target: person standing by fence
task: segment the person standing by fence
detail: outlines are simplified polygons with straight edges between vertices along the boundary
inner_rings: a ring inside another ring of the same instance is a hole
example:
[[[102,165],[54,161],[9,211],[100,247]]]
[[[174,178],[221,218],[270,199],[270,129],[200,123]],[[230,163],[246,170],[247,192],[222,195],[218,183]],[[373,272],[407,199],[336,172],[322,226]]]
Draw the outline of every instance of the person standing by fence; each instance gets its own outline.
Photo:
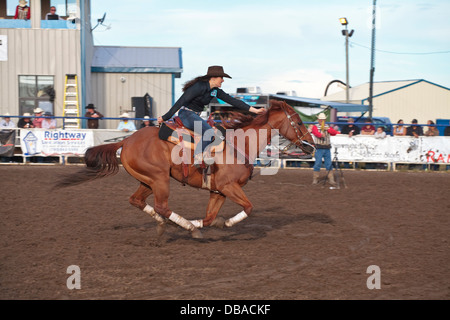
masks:
[[[89,118],[91,118],[87,120],[87,124],[89,129],[98,129],[99,127],[99,119],[103,118],[104,117],[101,113],[96,110],[93,104],[89,104],[86,108],[86,110],[85,117]]]
[[[6,113],[3,118],[4,119],[0,120],[0,129],[9,129],[16,128],[16,126],[14,122],[13,122],[9,116],[9,113]]]
[[[423,129],[422,127],[417,125],[418,124],[418,120],[417,119],[413,119],[411,122],[411,126],[408,126],[406,135],[409,136],[413,136],[417,138],[420,136],[423,136]]]
[[[118,125],[117,130],[120,130],[125,132],[136,131],[136,129],[135,124],[131,121],[129,119],[130,117],[128,113],[124,112],[120,117],[121,119]]]
[[[330,127],[325,124],[326,119],[326,115],[324,113],[320,113],[318,117],[318,127],[315,125],[312,126],[312,132],[315,142],[316,149],[315,156],[315,161],[313,169],[313,185],[318,184],[319,179],[320,169],[322,165],[322,159],[324,159],[324,163],[326,171],[332,171],[331,145],[330,136],[334,136],[339,133],[339,132]],[[331,172],[328,175],[328,181],[332,186],[336,186],[333,173]]]
[[[44,112],[44,110],[38,107],[39,108],[34,109],[34,110],[35,117],[32,123],[33,124],[35,128],[42,128],[42,121],[45,119],[42,116],[42,115]]]
[[[19,119],[18,124],[18,128],[34,128],[34,126],[31,120],[31,114],[26,112],[26,113],[23,114],[24,117]]]

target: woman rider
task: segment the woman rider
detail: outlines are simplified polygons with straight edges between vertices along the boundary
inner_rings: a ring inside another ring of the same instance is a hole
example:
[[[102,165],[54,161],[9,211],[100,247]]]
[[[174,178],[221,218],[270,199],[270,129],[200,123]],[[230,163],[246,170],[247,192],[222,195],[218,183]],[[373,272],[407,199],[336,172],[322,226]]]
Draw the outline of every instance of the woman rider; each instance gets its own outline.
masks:
[[[202,135],[201,153],[196,150],[194,164],[201,164],[202,154],[207,146],[211,143],[212,138],[208,140],[203,139],[203,134],[208,130],[212,128],[200,115],[206,105],[215,97],[241,110],[248,111],[259,114],[264,113],[264,109],[259,109],[252,107],[242,101],[232,97],[220,89],[225,77],[232,79],[228,74],[224,73],[223,66],[210,66],[206,75],[195,78],[187,82],[183,88],[183,94],[166,114],[157,118],[158,122],[161,123],[168,120],[178,111],[178,115],[187,129],[194,130],[194,124],[197,120],[201,123],[202,133],[197,133]]]

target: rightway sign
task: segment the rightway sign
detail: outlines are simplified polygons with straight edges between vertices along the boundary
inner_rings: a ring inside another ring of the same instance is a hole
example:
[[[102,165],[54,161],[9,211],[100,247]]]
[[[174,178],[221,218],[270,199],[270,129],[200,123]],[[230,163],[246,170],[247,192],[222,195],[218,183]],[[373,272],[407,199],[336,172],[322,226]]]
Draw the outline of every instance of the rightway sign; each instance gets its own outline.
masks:
[[[88,148],[94,146],[93,130],[42,130],[36,129],[32,130],[22,129],[20,131],[22,152],[26,155],[62,155],[66,154],[83,155]]]

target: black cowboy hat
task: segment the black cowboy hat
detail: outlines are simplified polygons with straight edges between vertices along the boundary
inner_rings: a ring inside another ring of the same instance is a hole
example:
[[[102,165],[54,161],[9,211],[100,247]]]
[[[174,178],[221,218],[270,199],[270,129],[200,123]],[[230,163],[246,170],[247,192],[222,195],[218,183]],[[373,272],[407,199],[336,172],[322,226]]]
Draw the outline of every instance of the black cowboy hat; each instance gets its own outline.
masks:
[[[86,106],[86,109],[95,109],[95,108],[93,104],[88,104],[88,106]]]
[[[205,77],[226,77],[231,79],[232,77],[225,73],[222,66],[209,66],[208,68],[207,75],[206,73]]]

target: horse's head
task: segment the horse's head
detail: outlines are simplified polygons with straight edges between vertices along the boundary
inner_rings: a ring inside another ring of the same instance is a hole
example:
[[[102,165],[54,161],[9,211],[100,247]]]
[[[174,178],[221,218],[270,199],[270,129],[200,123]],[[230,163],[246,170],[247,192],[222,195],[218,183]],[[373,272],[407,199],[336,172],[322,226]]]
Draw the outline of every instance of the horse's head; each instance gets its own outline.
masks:
[[[269,120],[268,122],[273,128],[278,129],[279,133],[289,140],[307,154],[312,154],[315,152],[314,141],[310,133],[304,124],[299,115],[293,108],[283,101],[271,100],[270,103],[271,107],[269,109]]]

